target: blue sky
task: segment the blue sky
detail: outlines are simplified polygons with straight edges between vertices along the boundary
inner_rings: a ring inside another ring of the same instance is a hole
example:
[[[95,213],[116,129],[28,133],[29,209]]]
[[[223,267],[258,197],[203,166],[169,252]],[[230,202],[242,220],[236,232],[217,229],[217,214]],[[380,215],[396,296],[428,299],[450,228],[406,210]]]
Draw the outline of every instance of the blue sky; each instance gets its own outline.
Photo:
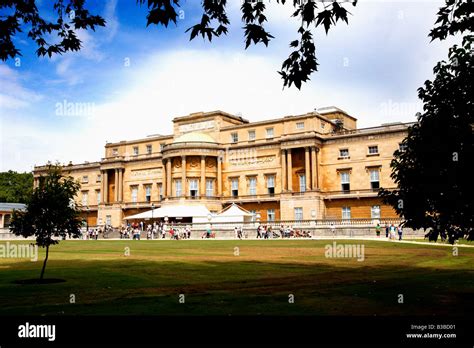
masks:
[[[252,121],[308,112],[319,107],[335,105],[357,118],[359,127],[375,126],[385,122],[414,121],[414,115],[421,107],[417,98],[417,88],[432,76],[432,69],[436,62],[447,57],[448,47],[455,41],[431,43],[427,36],[436,19],[436,12],[443,2],[434,0],[372,0],[360,1],[356,7],[347,6],[351,14],[348,25],[340,23],[326,35],[322,29],[314,30],[319,68],[300,92],[294,88],[282,90],[282,82],[277,72],[290,52],[288,43],[296,38],[297,21],[289,16],[293,8],[268,2],[267,28],[275,37],[268,48],[254,45],[245,50],[238,0],[229,1],[230,33],[210,43],[199,38],[190,42],[186,29],[201,20],[199,1],[185,1],[182,6],[184,17],[167,28],[152,26],[146,28],[146,8],[137,6],[135,0],[87,0],[87,6],[107,19],[107,28],[78,33],[84,44],[82,51],[49,58],[36,58],[34,44],[23,36],[16,37],[16,41],[23,54],[19,61],[12,60],[0,64],[0,171],[9,170],[27,171],[50,160],[65,163],[101,160],[106,142],[140,138],[150,134],[168,134],[172,132],[172,118],[193,112],[219,110],[240,114]],[[70,115],[60,111],[65,103],[86,106]],[[49,2],[39,1],[41,13],[51,13]]]

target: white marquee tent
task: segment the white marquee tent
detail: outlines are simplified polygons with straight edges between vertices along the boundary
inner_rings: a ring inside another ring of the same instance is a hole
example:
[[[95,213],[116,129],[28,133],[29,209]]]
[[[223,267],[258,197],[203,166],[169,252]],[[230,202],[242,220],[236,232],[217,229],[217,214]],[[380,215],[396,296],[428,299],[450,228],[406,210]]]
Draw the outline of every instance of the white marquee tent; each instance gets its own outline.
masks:
[[[141,220],[153,218],[165,218],[163,217],[175,218],[192,217],[194,223],[196,219],[200,220],[204,218],[206,222],[208,220],[207,216],[212,213],[203,205],[194,205],[176,204],[174,205],[167,205],[159,208],[134,215],[124,218],[127,220]]]
[[[233,204],[227,207],[220,212],[212,218],[212,223],[229,222],[234,222],[238,223],[251,222],[252,220],[253,214],[246,210],[233,203]]]
[[[126,217],[125,220],[144,220],[154,218],[159,218],[161,219],[165,217],[172,218],[180,218],[191,217],[193,223],[209,223],[209,216],[211,216],[211,223],[238,223],[251,222],[254,215],[246,210],[233,203],[233,204],[227,207],[220,212],[216,214],[211,213],[204,205],[194,205],[178,204],[168,205],[152,210],[147,211],[134,215]]]

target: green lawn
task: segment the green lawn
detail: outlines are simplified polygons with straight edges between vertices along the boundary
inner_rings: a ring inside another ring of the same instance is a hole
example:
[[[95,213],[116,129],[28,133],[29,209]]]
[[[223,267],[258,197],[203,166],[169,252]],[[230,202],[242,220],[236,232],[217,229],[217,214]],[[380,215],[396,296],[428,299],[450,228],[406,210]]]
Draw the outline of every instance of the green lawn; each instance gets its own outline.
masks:
[[[333,242],[320,240],[220,241],[100,241],[64,241],[51,248],[46,277],[66,279],[64,283],[35,285],[19,285],[13,281],[38,277],[45,251],[41,250],[38,262],[21,259],[0,258],[0,315],[28,314],[67,315],[81,314],[142,315],[202,315],[278,314],[357,315],[460,315],[474,312],[474,248],[459,248],[459,256],[453,256],[451,247],[337,239],[337,243],[362,243],[365,247],[365,260],[360,262],[353,258],[325,258],[325,245]],[[179,304],[179,294],[185,294],[185,304]],[[403,294],[404,304],[398,304],[398,294]],[[76,304],[69,304],[71,294],[75,295]],[[130,247],[130,256],[124,256],[125,247]],[[294,294],[294,303],[288,303],[289,294]],[[234,255],[237,246],[241,255]]]

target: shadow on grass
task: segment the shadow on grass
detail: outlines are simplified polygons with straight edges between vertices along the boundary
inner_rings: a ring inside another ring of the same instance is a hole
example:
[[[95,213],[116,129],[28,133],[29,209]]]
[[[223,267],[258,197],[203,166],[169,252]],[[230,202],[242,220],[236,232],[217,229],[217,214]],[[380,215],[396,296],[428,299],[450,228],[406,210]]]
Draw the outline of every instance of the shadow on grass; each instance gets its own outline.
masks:
[[[29,262],[10,263],[8,269],[3,269],[0,281],[0,315],[143,315],[325,315],[459,315],[474,311],[472,296],[474,289],[474,271],[470,269],[442,269],[422,268],[415,265],[374,265],[362,266],[354,260],[335,260],[327,263],[283,263],[251,261],[218,261],[198,262],[152,261],[129,259],[109,260],[49,260],[47,271],[48,276],[68,281],[39,287],[36,283],[13,283],[21,279],[33,278],[38,272],[37,266]],[[404,300],[400,304],[400,294]]]
[[[14,280],[13,282],[14,284],[31,285],[40,285],[53,284],[66,282],[66,280],[65,279],[45,278],[43,279],[34,279]]]

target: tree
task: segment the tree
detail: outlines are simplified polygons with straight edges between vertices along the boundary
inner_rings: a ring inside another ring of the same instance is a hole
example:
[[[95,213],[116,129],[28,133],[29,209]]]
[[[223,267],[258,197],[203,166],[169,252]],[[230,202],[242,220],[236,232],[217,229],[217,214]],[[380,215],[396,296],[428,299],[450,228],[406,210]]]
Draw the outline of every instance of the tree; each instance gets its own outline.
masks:
[[[33,177],[32,173],[18,173],[14,171],[9,171],[0,173],[0,202],[25,203],[32,192],[33,182]]]
[[[15,235],[26,237],[35,236],[37,245],[46,249],[46,253],[39,281],[43,280],[45,270],[49,254],[49,247],[59,243],[58,239],[67,237],[78,238],[81,234],[80,229],[81,223],[80,212],[72,201],[80,189],[80,184],[71,177],[66,177],[62,175],[61,167],[58,165],[49,165],[47,175],[39,177],[39,185],[34,189],[30,199],[28,200],[25,211],[14,211],[11,222],[10,229]]]
[[[439,235],[448,237],[450,244],[463,237],[474,240],[474,187],[472,183],[472,161],[474,157],[473,145],[474,109],[474,79],[473,34],[474,23],[472,1],[462,2],[447,0],[445,5],[438,13],[437,26],[430,33],[431,38],[443,40],[449,35],[470,31],[463,38],[461,47],[455,45],[449,49],[448,60],[439,62],[433,69],[435,76],[433,81],[426,81],[423,87],[418,89],[419,98],[423,101],[423,113],[418,114],[417,123],[408,129],[408,134],[402,143],[403,151],[397,150],[391,163],[392,172],[391,176],[399,188],[392,191],[382,189],[380,193],[386,203],[390,204],[405,221],[405,225],[414,228],[429,228],[429,240],[437,240]]]
[[[12,39],[27,26],[31,26],[27,36],[38,45],[37,56],[60,54],[70,51],[78,51],[81,47],[81,42],[76,33],[77,29],[93,30],[97,27],[107,25],[101,16],[91,14],[85,7],[85,0],[56,0],[53,4],[56,19],[54,23],[41,16],[33,0],[5,0],[0,3],[0,9],[10,9],[11,15],[0,15],[0,59],[4,60],[22,55]],[[318,70],[312,28],[323,26],[326,33],[339,21],[348,22],[348,12],[343,3],[317,0],[292,0],[295,11],[291,16],[299,18],[301,25],[298,30],[299,39],[291,41],[290,46],[294,50],[283,63],[280,74],[286,88],[294,84],[299,90],[303,82],[308,81],[311,74]],[[190,32],[190,41],[199,35],[210,41],[215,37],[227,34],[230,23],[226,12],[227,0],[202,0],[201,4],[203,12],[200,22],[185,30]],[[252,44],[264,43],[267,47],[270,40],[274,38],[264,27],[266,6],[263,0],[244,0],[241,8],[246,50]],[[172,21],[176,26],[182,0],[136,0],[140,6],[147,4],[148,9],[147,24],[162,25],[167,27]],[[276,0],[276,4],[285,4],[287,0]],[[49,42],[52,36],[58,38],[56,43]],[[356,6],[358,0],[352,0],[352,5]]]

